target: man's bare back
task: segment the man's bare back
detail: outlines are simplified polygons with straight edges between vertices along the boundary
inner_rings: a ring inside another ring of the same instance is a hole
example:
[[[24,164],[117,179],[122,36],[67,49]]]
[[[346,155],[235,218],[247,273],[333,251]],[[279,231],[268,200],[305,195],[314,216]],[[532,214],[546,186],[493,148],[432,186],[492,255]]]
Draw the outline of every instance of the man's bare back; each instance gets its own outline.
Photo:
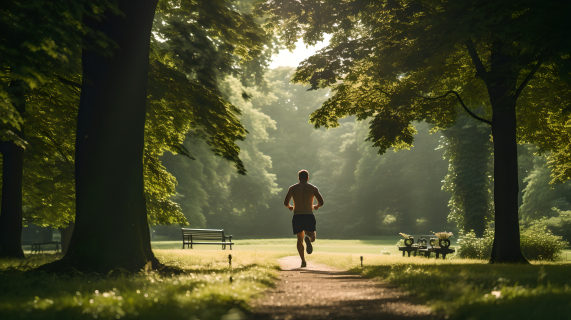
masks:
[[[311,242],[314,242],[316,238],[316,221],[313,212],[323,206],[324,201],[317,187],[308,183],[309,173],[305,170],[298,172],[299,183],[292,185],[289,189],[284,201],[284,205],[291,211],[294,211],[294,216],[292,222],[293,233],[297,235],[297,249],[302,261],[302,267],[306,267],[306,262],[304,258],[304,250],[303,241],[305,240],[308,255],[312,253],[313,249]],[[292,197],[294,201],[294,206],[289,205]],[[314,199],[317,199],[318,204],[314,205]]]

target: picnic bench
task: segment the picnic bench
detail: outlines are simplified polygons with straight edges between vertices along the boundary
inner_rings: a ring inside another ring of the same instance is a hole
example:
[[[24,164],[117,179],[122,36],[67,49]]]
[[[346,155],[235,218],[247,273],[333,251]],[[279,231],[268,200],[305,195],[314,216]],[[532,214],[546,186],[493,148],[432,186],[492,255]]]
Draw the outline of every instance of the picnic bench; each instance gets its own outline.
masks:
[[[193,249],[193,245],[198,244],[218,245],[222,245],[222,249],[225,250],[227,245],[229,245],[231,251],[233,243],[232,240],[232,235],[224,235],[224,229],[198,229],[182,228],[183,246],[183,250],[185,247]]]
[[[450,249],[450,239],[439,239],[433,235],[421,235],[418,241],[418,245],[419,249],[418,248],[419,255],[424,255],[428,258],[433,251],[438,259],[441,254],[444,260],[446,255],[450,253],[454,253],[455,251],[454,249]]]
[[[43,252],[42,245],[46,245],[55,244],[55,250],[56,252],[60,252],[60,248],[61,242],[57,241],[50,241],[46,242],[35,242],[31,244],[31,253],[40,253],[40,251]]]

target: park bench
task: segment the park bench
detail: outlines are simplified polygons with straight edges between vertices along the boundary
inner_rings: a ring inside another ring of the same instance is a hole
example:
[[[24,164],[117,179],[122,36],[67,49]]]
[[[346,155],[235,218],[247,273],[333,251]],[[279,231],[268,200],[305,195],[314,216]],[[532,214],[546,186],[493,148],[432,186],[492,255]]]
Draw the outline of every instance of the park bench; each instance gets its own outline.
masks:
[[[453,252],[454,254],[455,250],[449,248],[450,244],[450,240],[446,239],[444,240],[440,240],[433,235],[421,235],[418,240],[419,250],[418,248],[419,255],[424,255],[428,258],[433,251],[438,259],[441,254],[444,260],[446,255]]]
[[[232,235],[224,235],[224,229],[198,229],[182,228],[183,246],[183,250],[186,246],[192,249],[195,244],[222,245],[222,249],[225,250],[227,245],[229,245],[231,251],[233,243],[232,240]]]
[[[56,252],[60,252],[60,246],[61,242],[57,241],[47,241],[49,242],[45,242],[39,243],[41,242],[35,242],[31,244],[31,253],[40,253],[40,251],[43,252],[42,246],[45,245],[55,244],[55,250]]]

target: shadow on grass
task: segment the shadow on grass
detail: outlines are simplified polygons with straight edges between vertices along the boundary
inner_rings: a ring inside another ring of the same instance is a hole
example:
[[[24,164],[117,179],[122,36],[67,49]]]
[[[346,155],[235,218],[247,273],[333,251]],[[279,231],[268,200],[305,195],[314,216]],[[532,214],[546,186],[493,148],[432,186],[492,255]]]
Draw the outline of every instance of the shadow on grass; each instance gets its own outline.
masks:
[[[37,255],[24,260],[0,260],[0,315],[1,320],[22,319],[204,319],[218,319],[227,314],[237,319],[248,316],[248,302],[251,297],[273,283],[273,274],[269,269],[252,264],[232,269],[186,269],[183,274],[173,275],[163,275],[156,272],[143,272],[132,274],[107,275],[74,273],[60,274],[37,272],[28,272],[41,265],[55,260],[59,257],[52,255]],[[228,279],[233,276],[232,284]]]
[[[401,264],[381,266],[369,266],[351,269],[350,272],[369,277],[378,277],[404,289],[423,302],[429,304],[437,311],[444,311],[455,319],[568,319],[571,314],[571,276],[571,265],[513,265],[501,264],[497,265],[483,264],[438,264]]]

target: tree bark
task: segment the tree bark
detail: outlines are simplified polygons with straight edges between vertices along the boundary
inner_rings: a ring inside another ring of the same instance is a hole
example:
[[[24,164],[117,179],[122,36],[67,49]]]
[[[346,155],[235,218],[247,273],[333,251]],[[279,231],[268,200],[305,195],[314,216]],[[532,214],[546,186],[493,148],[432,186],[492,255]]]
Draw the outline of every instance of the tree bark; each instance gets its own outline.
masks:
[[[518,195],[519,189],[516,129],[515,100],[512,106],[506,106],[505,110],[496,112],[494,109],[492,131],[494,143],[494,194],[495,216],[495,234],[490,263],[528,263],[521,251],[520,240],[518,209]]]
[[[118,5],[124,16],[110,14],[100,22],[90,22],[91,27],[105,34],[119,45],[111,57],[105,57],[92,51],[83,51],[83,79],[79,110],[75,160],[77,212],[73,233],[67,252],[60,263],[80,269],[102,272],[120,268],[133,272],[140,270],[149,262],[157,263],[151,249],[143,181],[143,162],[145,113],[149,56],[150,36],[157,0],[121,0]]]
[[[67,249],[68,249],[71,238],[74,228],[75,223],[74,222],[70,222],[68,226],[65,228],[58,228],[59,232],[60,230],[61,240],[62,252],[63,254],[67,253]]]
[[[517,102],[516,85],[519,72],[513,64],[510,54],[504,52],[504,47],[510,47],[499,40],[493,41],[490,59],[491,65],[489,74],[486,79],[487,88],[493,112],[492,119],[492,131],[494,151],[494,195],[495,217],[495,234],[490,263],[528,263],[521,251],[519,226],[518,205],[519,182],[518,177],[517,132],[516,110]]]
[[[0,219],[0,257],[19,258],[24,258],[24,254],[22,248],[22,186],[24,149],[10,141],[0,142],[3,156],[2,196]]]
[[[2,198],[2,202],[0,210],[0,257],[21,258],[25,258],[22,248],[22,187],[23,171],[24,149],[16,144],[12,141],[2,141],[0,144],[0,151],[3,155]],[[23,115],[25,111],[25,99],[23,81],[12,81],[10,84],[10,90],[18,112]],[[24,131],[13,130],[21,137]]]

